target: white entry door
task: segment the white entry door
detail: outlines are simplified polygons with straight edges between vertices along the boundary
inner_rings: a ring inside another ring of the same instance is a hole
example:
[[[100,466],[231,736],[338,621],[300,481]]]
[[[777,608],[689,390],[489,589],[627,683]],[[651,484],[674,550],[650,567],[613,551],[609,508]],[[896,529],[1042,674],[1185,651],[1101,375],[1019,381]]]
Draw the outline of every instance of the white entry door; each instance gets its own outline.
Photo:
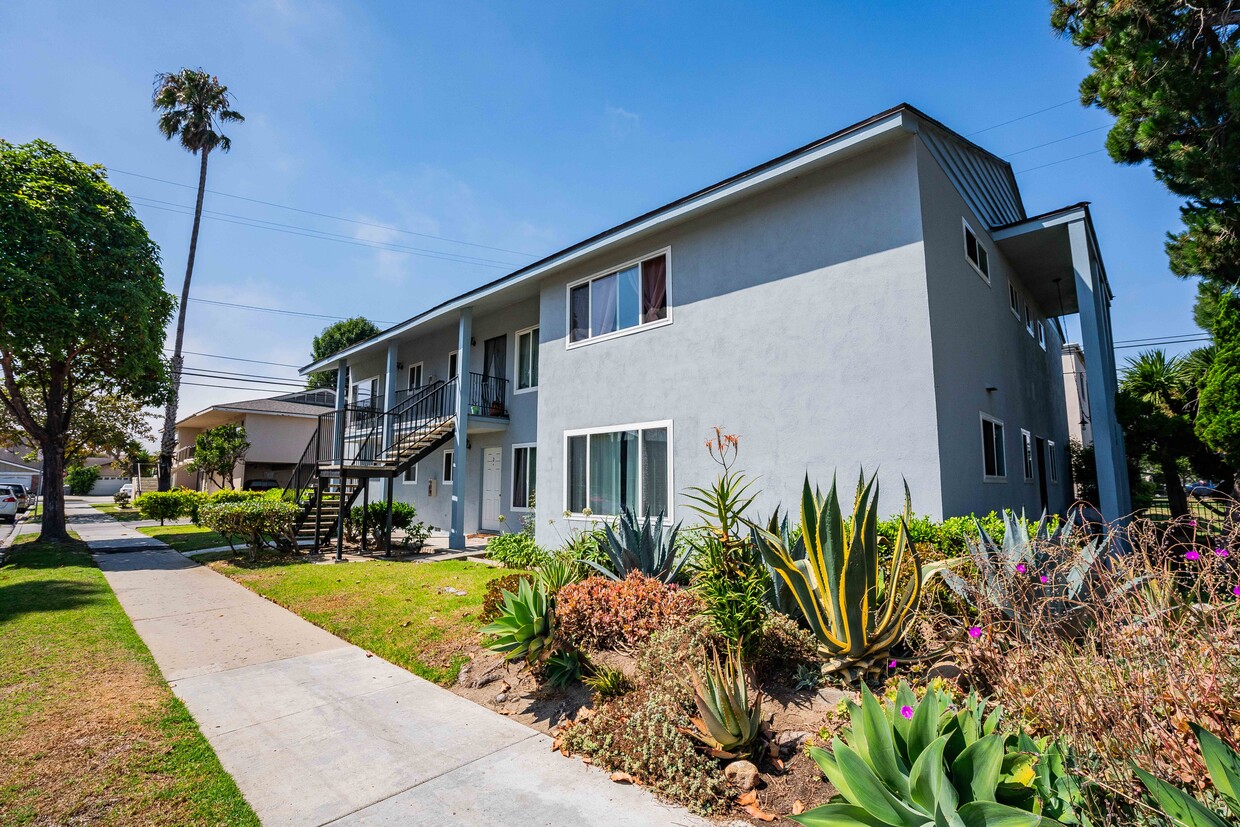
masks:
[[[499,517],[501,513],[502,467],[503,449],[498,447],[484,449],[482,508],[481,529],[492,531],[500,531],[502,527]]]

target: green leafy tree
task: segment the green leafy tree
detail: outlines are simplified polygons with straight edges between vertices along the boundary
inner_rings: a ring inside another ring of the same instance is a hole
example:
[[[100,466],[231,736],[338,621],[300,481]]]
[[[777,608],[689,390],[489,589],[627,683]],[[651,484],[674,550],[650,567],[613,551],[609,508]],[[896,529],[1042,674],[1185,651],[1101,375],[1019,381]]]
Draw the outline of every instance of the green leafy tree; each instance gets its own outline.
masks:
[[[244,116],[232,109],[232,99],[227,87],[219,83],[218,78],[198,69],[184,68],[174,73],[161,73],[156,76],[152,101],[154,110],[159,112],[158,128],[167,140],[177,138],[184,149],[200,157],[198,188],[185,274],[178,313],[171,369],[171,388],[166,403],[158,469],[158,489],[164,491],[170,488],[180,381],[183,364],[182,350],[187,309],[201,221],[209,154],[216,150],[228,152],[232,141],[220,132],[221,125],[228,122],[244,122]]]
[[[111,456],[117,464],[133,461],[130,457],[144,440],[149,440],[154,434],[145,416],[142,401],[127,395],[111,393],[101,389],[83,398],[78,406],[65,441],[66,463],[70,465],[83,465],[88,457]],[[29,438],[19,421],[4,408],[0,406],[0,445],[17,451],[28,446]],[[36,393],[27,395],[36,420],[44,416],[42,398]]]
[[[336,353],[358,342],[378,334],[380,330],[374,323],[363,317],[355,317],[331,324],[313,339],[311,353],[312,361],[317,361]],[[307,389],[335,388],[337,370],[328,370],[310,374],[307,380]]]
[[[194,457],[188,468],[193,473],[202,472],[217,480],[222,488],[235,488],[234,473],[235,466],[242,460],[251,446],[247,439],[245,427],[234,424],[224,424],[204,431],[196,437]]]
[[[1240,467],[1240,297],[1232,295],[1222,302],[1213,327],[1218,345],[1204,378],[1200,392],[1196,422],[1196,432],[1206,444],[1223,456],[1226,462],[1234,468]]]
[[[65,480],[71,494],[77,496],[88,495],[101,474],[98,466],[72,466],[67,469]]]
[[[167,371],[162,355],[165,328],[172,315],[173,297],[164,292],[158,250],[124,196],[107,183],[103,168],[85,164],[43,140],[17,146],[0,140],[0,369],[3,373],[0,403],[42,453],[46,489],[40,541],[67,542],[62,485],[76,415],[100,393],[120,394],[149,405],[164,401],[167,391]]]

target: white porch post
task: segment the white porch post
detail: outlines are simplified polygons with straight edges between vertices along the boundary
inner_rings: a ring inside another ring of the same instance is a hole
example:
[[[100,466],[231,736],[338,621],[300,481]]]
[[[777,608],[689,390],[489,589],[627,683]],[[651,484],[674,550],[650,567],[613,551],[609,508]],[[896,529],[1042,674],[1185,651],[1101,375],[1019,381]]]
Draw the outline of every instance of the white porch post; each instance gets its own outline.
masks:
[[[472,339],[472,308],[461,309],[458,335],[456,420],[453,439],[453,475],[451,501],[451,522],[449,540],[449,547],[456,550],[465,550],[465,510],[466,506],[468,429],[470,398],[470,354]]]
[[[342,359],[337,362],[336,369],[337,373],[333,444],[333,464],[342,466],[344,455],[345,412],[348,390],[347,360]]]
[[[1087,383],[1099,495],[1099,507],[1105,520],[1117,520],[1128,515],[1131,510],[1126,460],[1122,433],[1116,418],[1115,401],[1117,381],[1109,314],[1110,297],[1100,269],[1092,253],[1088,229],[1084,220],[1070,222],[1068,229],[1086,368]]]
[[[397,354],[397,344],[393,342],[388,345],[387,351],[383,407],[384,411],[390,410],[394,407],[396,398]],[[389,552],[392,527],[391,503],[394,491],[394,477],[385,477],[383,495],[388,505],[386,517],[386,536],[389,541]],[[394,417],[388,416],[384,413],[382,436],[382,449],[385,455],[392,445],[394,433]]]

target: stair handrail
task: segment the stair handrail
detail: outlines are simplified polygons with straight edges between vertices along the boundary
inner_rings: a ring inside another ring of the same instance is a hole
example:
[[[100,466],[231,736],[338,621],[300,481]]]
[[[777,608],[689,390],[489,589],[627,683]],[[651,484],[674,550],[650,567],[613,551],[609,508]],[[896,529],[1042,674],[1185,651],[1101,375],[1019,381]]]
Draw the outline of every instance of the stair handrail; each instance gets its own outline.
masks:
[[[316,423],[316,427],[308,441],[301,457],[295,466],[289,480],[282,493],[282,499],[300,504],[303,496],[311,481],[315,478],[319,464],[319,447],[320,423]]]
[[[422,436],[442,426],[445,421],[456,414],[458,377],[432,385],[411,404],[403,404],[389,412],[392,438],[379,454],[378,459],[395,461],[398,465],[409,457],[401,457],[400,445],[404,444],[417,443]]]

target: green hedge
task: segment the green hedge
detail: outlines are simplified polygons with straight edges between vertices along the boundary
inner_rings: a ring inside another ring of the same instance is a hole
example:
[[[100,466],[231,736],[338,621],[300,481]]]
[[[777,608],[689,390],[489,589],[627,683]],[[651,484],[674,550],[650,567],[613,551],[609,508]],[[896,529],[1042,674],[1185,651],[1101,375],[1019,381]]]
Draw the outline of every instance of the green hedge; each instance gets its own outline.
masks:
[[[540,547],[530,535],[524,532],[497,535],[489,540],[486,547],[487,555],[492,559],[503,564],[506,568],[532,569],[550,560],[552,556],[550,552]]]
[[[286,543],[290,548],[295,547],[294,524],[300,508],[294,504],[273,498],[250,499],[241,501],[221,501],[202,504],[198,510],[201,524],[228,538],[231,545],[237,537],[244,540],[249,550],[249,560],[255,561],[258,549],[266,545]]]

